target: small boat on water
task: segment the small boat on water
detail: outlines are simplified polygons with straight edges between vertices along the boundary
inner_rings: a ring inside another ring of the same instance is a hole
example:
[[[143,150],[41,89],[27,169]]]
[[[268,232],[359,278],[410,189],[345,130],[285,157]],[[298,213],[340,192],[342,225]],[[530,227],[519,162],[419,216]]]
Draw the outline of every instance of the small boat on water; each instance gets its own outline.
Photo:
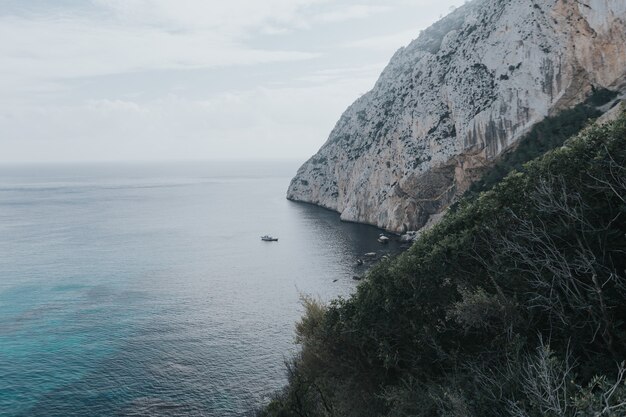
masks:
[[[265,235],[261,237],[262,242],[263,241],[272,242],[278,241],[278,238],[273,237],[269,235]]]
[[[381,243],[385,244],[389,242],[390,238],[384,235],[385,234],[380,234],[379,239],[378,237],[378,242]]]

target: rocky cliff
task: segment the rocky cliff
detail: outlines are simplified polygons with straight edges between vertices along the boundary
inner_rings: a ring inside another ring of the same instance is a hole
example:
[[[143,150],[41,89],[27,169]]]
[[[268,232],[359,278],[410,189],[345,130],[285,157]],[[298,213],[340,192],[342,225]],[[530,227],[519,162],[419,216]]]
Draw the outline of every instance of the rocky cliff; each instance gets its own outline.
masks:
[[[347,109],[318,153],[300,168],[287,193],[289,199],[317,204],[339,212],[343,220],[372,224],[396,232],[419,229],[469,187],[499,154],[511,147],[536,123],[544,118],[581,102],[597,87],[626,91],[626,0],[476,0],[458,9],[423,32],[417,39],[395,54],[372,90]]]

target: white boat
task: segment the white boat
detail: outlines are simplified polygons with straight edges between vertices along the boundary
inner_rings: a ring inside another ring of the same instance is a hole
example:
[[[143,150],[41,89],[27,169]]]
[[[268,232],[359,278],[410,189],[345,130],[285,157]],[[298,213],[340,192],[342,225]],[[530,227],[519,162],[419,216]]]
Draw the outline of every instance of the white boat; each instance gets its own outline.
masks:
[[[275,238],[269,235],[265,235],[261,237],[262,242],[263,241],[266,241],[271,242],[278,241],[278,238]]]
[[[383,234],[381,234],[378,239],[378,242],[385,244],[389,242],[390,239],[386,236]]]

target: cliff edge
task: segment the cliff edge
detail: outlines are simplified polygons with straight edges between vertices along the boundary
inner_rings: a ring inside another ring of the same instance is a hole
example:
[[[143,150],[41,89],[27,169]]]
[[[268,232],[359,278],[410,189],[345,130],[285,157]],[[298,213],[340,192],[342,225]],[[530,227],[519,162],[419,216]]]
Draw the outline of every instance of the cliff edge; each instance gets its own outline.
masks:
[[[299,169],[287,192],[288,199],[316,204],[339,212],[343,220],[372,224],[394,232],[418,230],[468,188],[502,152],[512,147],[537,122],[584,101],[594,89],[603,88],[626,92],[626,0],[476,0],[458,9],[426,30],[415,40],[395,54],[371,91],[361,97],[345,111],[322,148]]]

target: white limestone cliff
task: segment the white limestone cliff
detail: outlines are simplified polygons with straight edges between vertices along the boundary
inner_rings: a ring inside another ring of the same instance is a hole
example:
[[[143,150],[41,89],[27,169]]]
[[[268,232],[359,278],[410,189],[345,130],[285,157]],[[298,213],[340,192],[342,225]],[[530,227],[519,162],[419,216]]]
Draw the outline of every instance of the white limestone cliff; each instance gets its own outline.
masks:
[[[420,229],[433,216],[441,212],[472,184],[498,155],[515,144],[533,125],[547,116],[584,101],[593,87],[624,91],[626,84],[626,0],[476,0],[457,10],[422,33],[419,38],[395,54],[372,90],[357,100],[342,116],[319,152],[300,168],[287,193],[289,199],[316,204],[339,212],[343,220],[372,224],[396,232]]]

